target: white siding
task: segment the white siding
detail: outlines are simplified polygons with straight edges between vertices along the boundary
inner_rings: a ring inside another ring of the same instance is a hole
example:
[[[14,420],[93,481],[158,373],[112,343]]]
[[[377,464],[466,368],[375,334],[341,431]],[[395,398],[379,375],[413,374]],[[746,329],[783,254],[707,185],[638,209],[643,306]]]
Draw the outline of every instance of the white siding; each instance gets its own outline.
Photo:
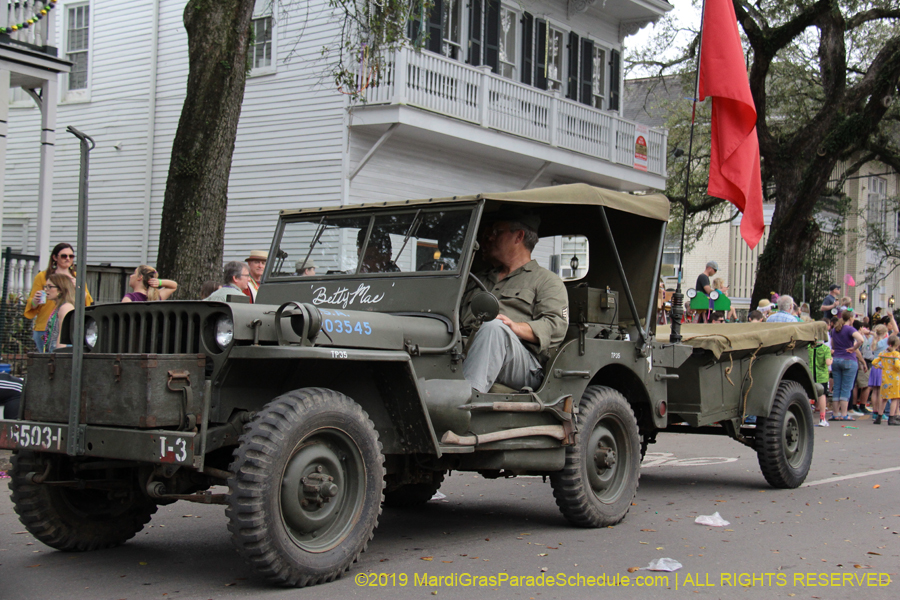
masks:
[[[421,140],[409,138],[399,131],[379,149],[351,183],[350,200],[354,203],[448,196],[522,189],[528,182],[540,166],[540,161],[532,160],[533,167],[513,162],[505,162],[491,157],[478,155],[469,150],[458,150]],[[353,130],[351,137],[350,163],[354,168],[377,139],[377,135]],[[542,178],[532,187],[539,187],[552,184],[548,178]]]
[[[321,48],[332,43],[336,32],[330,8],[321,5],[297,15],[279,15],[277,22],[279,44],[275,74],[248,78],[229,186],[229,203],[225,245],[226,260],[245,257],[250,249],[268,248],[279,209],[339,200],[342,159],[341,145],[343,96],[334,92],[327,73],[329,58],[321,58]],[[59,104],[51,241],[75,241],[79,153],[76,139],[64,130],[71,124],[95,138],[97,146],[90,156],[90,213],[87,262],[130,266],[141,261],[144,232],[144,209],[153,8],[150,2],[134,4],[124,18],[116,3],[106,0],[94,0],[91,5],[91,86],[89,102]],[[155,128],[151,192],[148,261],[155,262],[169,158],[182,107],[187,79],[187,36],[181,19],[186,0],[160,0]],[[5,215],[21,219],[35,219],[37,208],[40,114],[35,108],[10,108],[10,122]],[[18,241],[22,235],[21,220],[4,227],[4,239]],[[34,252],[34,225],[27,246],[24,250]]]

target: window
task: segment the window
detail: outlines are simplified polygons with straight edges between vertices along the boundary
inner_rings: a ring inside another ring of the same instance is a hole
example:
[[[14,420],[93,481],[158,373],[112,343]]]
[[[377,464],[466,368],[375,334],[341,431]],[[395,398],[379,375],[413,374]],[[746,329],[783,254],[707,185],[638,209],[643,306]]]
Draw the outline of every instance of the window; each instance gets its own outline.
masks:
[[[588,270],[589,253],[587,237],[578,235],[580,236],[563,236],[561,247],[561,275],[564,280],[577,279],[585,276]]]
[[[257,0],[253,18],[251,23],[252,43],[250,53],[251,74],[259,74],[274,71],[274,41],[273,32],[274,20],[272,12],[273,0]]]
[[[471,215],[471,209],[426,210],[407,210],[375,215],[363,214],[346,216],[342,215],[310,216],[306,220],[286,222],[278,242],[277,258],[269,275],[272,279],[300,277],[310,259],[316,266],[316,277],[360,274],[457,272]]]
[[[554,90],[561,90],[562,88],[564,49],[565,46],[563,32],[551,26],[547,28],[548,33],[547,42],[547,58],[546,69],[547,89]]]
[[[444,0],[442,8],[442,38],[441,53],[446,56],[453,59],[461,59],[462,55],[462,49],[461,42],[462,38],[463,16],[463,12],[464,4],[463,0]]]
[[[84,5],[68,6],[66,18],[66,59],[74,63],[68,75],[68,91],[88,89],[89,43],[89,5]]]
[[[514,11],[505,7],[501,7],[500,25],[499,48],[499,74],[510,79],[516,79],[518,70],[516,56],[518,45],[517,39],[519,15]]]
[[[584,103],[590,104],[596,108],[600,109],[604,108],[605,89],[606,87],[606,50],[595,45],[593,51],[593,56],[591,68],[591,97],[589,101]]]
[[[881,177],[869,176],[868,181],[869,185],[866,210],[867,232],[874,244],[870,244],[867,254],[867,262],[872,263],[880,262],[883,258],[876,249],[880,245],[888,242],[887,238],[891,233],[888,227],[886,194],[887,190],[887,180]]]
[[[875,227],[884,232],[886,221],[886,211],[885,200],[887,185],[886,180],[880,177],[869,176],[869,189],[867,207],[867,220],[870,227]]]

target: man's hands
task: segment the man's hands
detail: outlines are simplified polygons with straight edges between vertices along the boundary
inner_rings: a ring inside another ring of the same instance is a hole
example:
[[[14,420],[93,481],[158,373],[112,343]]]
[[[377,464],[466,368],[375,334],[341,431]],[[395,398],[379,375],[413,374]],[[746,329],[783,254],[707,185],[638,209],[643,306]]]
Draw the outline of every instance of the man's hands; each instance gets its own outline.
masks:
[[[522,340],[533,343],[537,343],[538,339],[535,335],[530,325],[526,323],[514,322],[508,317],[502,314],[498,314],[497,319],[506,325]]]

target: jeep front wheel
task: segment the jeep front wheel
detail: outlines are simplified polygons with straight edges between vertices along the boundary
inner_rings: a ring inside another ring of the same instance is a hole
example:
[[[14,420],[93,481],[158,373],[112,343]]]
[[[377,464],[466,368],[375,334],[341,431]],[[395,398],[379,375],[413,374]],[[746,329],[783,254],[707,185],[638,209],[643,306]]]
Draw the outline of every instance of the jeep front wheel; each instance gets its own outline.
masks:
[[[229,482],[231,492],[226,512],[233,541],[238,551],[256,571],[273,582],[299,587],[332,581],[350,566],[366,548],[377,524],[383,498],[384,470],[381,446],[374,426],[360,406],[342,394],[331,390],[308,388],[287,393],[270,402],[246,427],[234,455]]]
[[[73,460],[66,456],[20,451],[12,457],[11,489],[14,508],[26,529],[38,540],[55,549],[63,551],[89,551],[110,548],[123,544],[141,530],[157,510],[157,504],[139,490],[135,470],[131,467],[119,469],[93,470],[86,472],[95,475],[94,479],[76,477]],[[74,480],[85,484],[86,490],[50,483]],[[47,483],[34,483],[29,475],[45,473]],[[102,486],[115,485],[116,493]],[[102,476],[110,476],[109,480],[96,480]]]
[[[640,466],[640,436],[633,412],[624,396],[613,389],[599,386],[589,386],[581,399],[576,420],[578,431],[575,444],[566,448],[566,462],[563,471],[552,474],[550,478],[557,504],[565,518],[575,525],[583,527],[602,527],[616,524],[626,516],[637,491]]]

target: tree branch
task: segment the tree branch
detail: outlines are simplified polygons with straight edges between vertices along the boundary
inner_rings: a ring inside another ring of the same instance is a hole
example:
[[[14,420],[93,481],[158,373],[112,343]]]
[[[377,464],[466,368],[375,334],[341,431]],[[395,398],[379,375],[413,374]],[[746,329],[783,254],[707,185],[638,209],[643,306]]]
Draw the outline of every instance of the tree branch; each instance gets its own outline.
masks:
[[[873,8],[873,9],[856,14],[847,22],[847,29],[852,30],[865,23],[877,20],[900,18],[900,9]]]

